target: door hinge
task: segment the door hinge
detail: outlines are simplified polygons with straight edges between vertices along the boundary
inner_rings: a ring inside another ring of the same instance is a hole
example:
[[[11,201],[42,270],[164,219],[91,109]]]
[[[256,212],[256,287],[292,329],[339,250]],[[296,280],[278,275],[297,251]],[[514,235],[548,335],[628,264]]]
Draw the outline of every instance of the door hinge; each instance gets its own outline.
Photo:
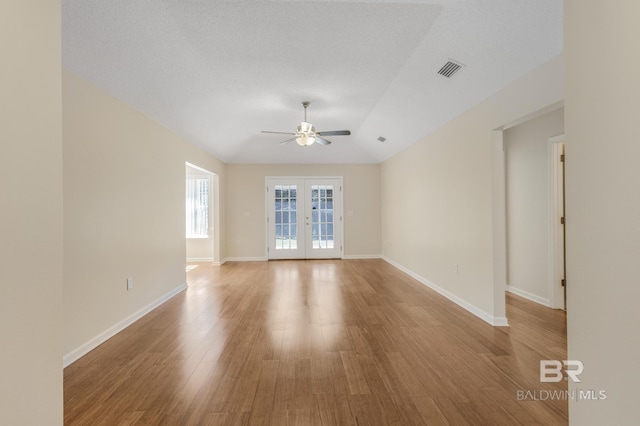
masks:
[[[566,155],[562,154],[560,156],[560,161],[563,162],[565,161],[565,156]]]
[[[566,280],[564,279],[562,279],[561,282],[562,287],[565,287],[566,285]]]
[[[560,219],[560,223],[564,225],[565,223],[565,217],[561,217]]]

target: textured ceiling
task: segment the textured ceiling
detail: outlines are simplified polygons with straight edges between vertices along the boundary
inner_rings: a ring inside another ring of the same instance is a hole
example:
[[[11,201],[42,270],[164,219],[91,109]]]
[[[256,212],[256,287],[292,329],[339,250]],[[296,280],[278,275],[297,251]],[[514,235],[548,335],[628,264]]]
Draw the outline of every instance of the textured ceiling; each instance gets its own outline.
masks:
[[[528,72],[562,52],[562,0],[303,1],[121,0],[62,0],[63,65],[168,128],[226,162],[249,163],[362,163],[383,161],[408,146]],[[308,120],[320,131],[350,129],[353,135],[328,137],[334,144],[303,148],[294,143],[278,145],[287,136],[260,134],[261,130],[293,132],[303,117],[300,101],[310,101]],[[466,66],[450,80],[438,75],[437,71],[451,57]],[[379,135],[388,138],[384,143],[377,141]]]

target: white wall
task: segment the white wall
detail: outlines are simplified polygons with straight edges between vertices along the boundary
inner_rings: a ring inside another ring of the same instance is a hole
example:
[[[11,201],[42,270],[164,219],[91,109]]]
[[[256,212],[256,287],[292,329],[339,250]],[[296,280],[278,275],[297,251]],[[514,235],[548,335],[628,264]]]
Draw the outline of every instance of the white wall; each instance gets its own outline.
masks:
[[[344,256],[364,256],[368,255],[379,256],[381,252],[380,243],[380,164],[344,165],[335,164],[331,165],[311,164],[289,165],[262,165],[228,164],[227,168],[228,184],[227,191],[228,257],[233,258],[252,258],[261,259],[266,257],[265,176],[343,176],[344,222]],[[354,213],[349,217],[348,212]]]
[[[527,115],[561,101],[563,96],[563,75],[562,58],[558,57],[529,74],[382,164],[382,236],[383,254],[393,262],[436,286],[486,320],[500,322],[504,320],[504,295],[502,305],[494,300],[494,294],[500,293],[500,289],[494,292],[493,235],[493,130]],[[454,265],[460,265],[457,274]]]
[[[565,23],[566,97],[565,101],[567,205],[567,270],[568,340],[569,358],[583,361],[585,367],[581,383],[570,383],[570,389],[606,390],[608,398],[604,401],[569,401],[570,421],[576,425],[623,425],[640,424],[640,410],[638,406],[638,387],[640,383],[640,227],[640,127],[638,123],[640,115],[640,56],[637,51],[640,44],[640,2],[620,0],[601,2],[565,0]]]
[[[103,333],[185,283],[185,161],[218,174],[224,186],[225,165],[81,78],[65,70],[63,77],[64,202],[64,349],[67,359],[72,359]],[[126,277],[134,278],[134,290],[126,291]]]
[[[0,1],[0,144],[2,151],[0,163],[0,335],[2,340],[0,352],[0,425],[62,425],[62,238],[62,153],[60,59],[61,52],[60,1],[48,0]]]
[[[549,304],[549,296],[548,278],[550,269],[548,232],[549,222],[549,182],[548,139],[564,133],[564,114],[562,108],[508,129],[504,133],[506,161],[507,239],[508,254],[507,267],[508,271],[507,282],[510,290],[544,304]]]

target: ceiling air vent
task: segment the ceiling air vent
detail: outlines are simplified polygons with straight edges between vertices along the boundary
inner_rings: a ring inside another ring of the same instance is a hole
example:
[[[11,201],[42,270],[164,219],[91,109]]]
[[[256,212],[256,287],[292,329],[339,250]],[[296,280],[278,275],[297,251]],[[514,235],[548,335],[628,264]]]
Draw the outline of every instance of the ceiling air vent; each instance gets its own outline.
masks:
[[[444,64],[438,72],[438,74],[439,74],[445,77],[450,78],[464,66],[464,65],[454,61],[450,60],[445,64]]]

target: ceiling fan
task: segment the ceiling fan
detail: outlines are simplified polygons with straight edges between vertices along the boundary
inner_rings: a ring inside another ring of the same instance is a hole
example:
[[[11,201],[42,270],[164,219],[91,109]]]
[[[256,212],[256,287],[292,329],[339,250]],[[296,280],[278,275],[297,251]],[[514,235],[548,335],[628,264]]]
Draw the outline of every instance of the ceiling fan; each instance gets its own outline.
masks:
[[[322,145],[328,145],[332,142],[322,136],[334,136],[349,135],[352,133],[348,130],[330,131],[316,132],[315,128],[311,123],[307,122],[307,109],[310,103],[307,101],[301,103],[304,109],[304,119],[297,128],[297,132],[294,133],[286,132],[261,131],[264,133],[294,135],[294,137],[279,143],[284,144],[295,141],[302,146],[308,146],[314,143],[318,143]]]

